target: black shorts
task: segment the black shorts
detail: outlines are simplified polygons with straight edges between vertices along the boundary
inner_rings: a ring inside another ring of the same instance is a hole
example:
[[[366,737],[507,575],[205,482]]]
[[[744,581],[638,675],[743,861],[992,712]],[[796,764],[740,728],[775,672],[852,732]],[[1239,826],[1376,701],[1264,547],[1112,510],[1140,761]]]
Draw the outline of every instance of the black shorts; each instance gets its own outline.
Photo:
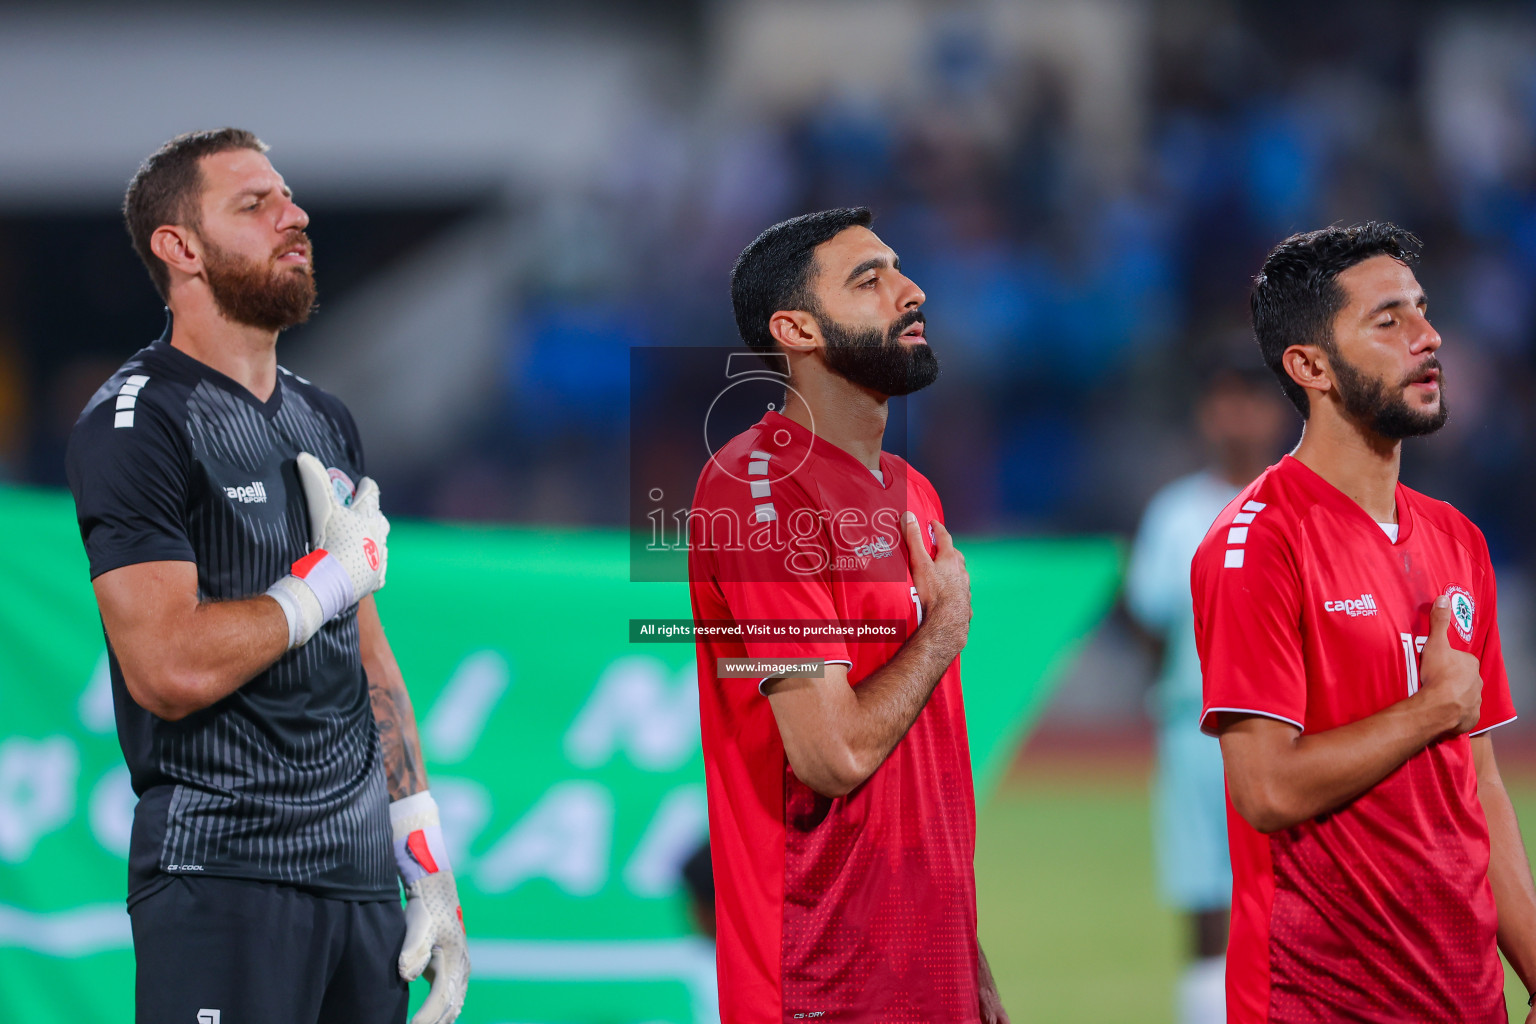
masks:
[[[130,906],[136,965],[136,1021],[145,1024],[404,1024],[409,990],[395,968],[405,932],[404,912],[399,901],[354,902],[325,898],[280,884],[226,878],[177,876],[164,887]]]

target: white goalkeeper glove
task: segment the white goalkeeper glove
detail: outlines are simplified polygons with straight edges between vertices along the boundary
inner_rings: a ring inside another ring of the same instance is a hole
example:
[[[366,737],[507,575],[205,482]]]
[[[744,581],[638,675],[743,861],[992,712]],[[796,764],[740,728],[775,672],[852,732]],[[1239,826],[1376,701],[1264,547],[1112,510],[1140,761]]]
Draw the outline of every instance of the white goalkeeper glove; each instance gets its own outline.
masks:
[[[400,976],[409,983],[424,972],[431,985],[429,995],[412,1019],[411,1024],[449,1024],[457,1018],[465,998],[470,967],[465,930],[455,880],[447,859],[437,805],[427,790],[389,804],[396,863],[406,891],[406,934],[397,964]]]
[[[311,553],[293,564],[290,574],[277,581],[267,592],[283,609],[289,624],[291,650],[309,641],[324,623],[356,605],[361,599],[385,586],[389,523],[379,510],[379,489],[373,480],[365,476],[345,503],[332,482],[329,472],[316,457],[306,452],[297,457],[296,466],[309,511]]]

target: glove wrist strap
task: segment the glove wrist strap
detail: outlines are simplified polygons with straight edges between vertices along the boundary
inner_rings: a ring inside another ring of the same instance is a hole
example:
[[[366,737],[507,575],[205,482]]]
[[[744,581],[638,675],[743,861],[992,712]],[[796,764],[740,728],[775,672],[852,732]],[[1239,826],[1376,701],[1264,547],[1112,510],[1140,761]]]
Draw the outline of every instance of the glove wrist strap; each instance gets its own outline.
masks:
[[[297,577],[290,575],[280,579],[266,591],[266,595],[274,599],[283,611],[287,620],[289,632],[288,650],[292,650],[308,642],[318,630],[325,620],[322,608],[312,589]]]
[[[357,603],[351,578],[337,560],[324,549],[318,549],[293,564],[291,573],[276,582],[266,593],[279,603],[288,619],[290,636],[289,650],[306,644],[323,624]]]
[[[318,602],[323,622],[328,621],[355,605],[358,599],[350,576],[339,560],[323,548],[317,548],[308,555],[292,564],[290,578],[300,582],[311,591]]]
[[[391,803],[389,808],[395,857],[401,879],[408,886],[431,874],[452,872],[441,828],[438,808],[429,791],[423,791]]]

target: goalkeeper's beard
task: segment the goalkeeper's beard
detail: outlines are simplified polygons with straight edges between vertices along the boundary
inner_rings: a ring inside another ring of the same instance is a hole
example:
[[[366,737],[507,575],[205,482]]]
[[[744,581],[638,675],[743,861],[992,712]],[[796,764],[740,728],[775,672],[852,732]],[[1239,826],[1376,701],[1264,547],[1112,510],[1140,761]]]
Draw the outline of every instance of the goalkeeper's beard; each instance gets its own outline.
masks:
[[[296,239],[305,242],[310,262],[302,265],[277,265],[274,258],[263,265],[221,248],[204,238],[205,276],[218,311],[226,320],[264,330],[277,332],[305,322],[315,306],[316,290],[312,268],[312,249],[301,231],[295,238],[289,238],[280,252],[290,249]]]

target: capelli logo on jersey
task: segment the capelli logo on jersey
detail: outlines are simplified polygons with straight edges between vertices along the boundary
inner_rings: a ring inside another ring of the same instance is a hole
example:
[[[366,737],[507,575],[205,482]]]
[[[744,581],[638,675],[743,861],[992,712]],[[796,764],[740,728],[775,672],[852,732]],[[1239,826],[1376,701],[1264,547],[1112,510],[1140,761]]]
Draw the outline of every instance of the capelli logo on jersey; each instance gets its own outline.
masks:
[[[1379,612],[1374,597],[1366,592],[1356,599],[1325,601],[1323,605],[1325,612],[1342,612],[1350,617],[1367,616],[1374,616]]]
[[[864,559],[888,557],[895,549],[890,540],[882,536],[877,536],[872,541],[856,548],[854,554]]]
[[[243,504],[268,502],[268,496],[263,482],[257,481],[247,486],[231,487],[225,487],[224,489],[229,499]]]

